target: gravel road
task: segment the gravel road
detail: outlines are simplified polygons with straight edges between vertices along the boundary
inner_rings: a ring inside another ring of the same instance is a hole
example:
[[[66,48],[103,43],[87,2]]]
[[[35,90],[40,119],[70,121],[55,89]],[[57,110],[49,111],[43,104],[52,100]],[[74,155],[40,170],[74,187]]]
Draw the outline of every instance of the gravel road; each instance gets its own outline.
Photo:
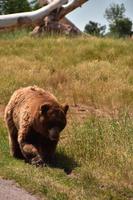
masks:
[[[38,200],[40,199],[30,194],[26,191],[23,189],[22,189],[18,186],[17,185],[14,181],[0,179],[0,200]]]

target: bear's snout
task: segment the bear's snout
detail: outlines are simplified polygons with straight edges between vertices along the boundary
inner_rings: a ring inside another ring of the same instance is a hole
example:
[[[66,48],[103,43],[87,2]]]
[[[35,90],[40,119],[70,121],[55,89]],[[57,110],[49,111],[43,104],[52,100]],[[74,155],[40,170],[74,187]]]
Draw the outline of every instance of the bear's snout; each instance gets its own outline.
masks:
[[[58,141],[59,139],[59,135],[60,131],[58,127],[54,127],[54,128],[49,129],[49,138],[50,140],[54,140]]]

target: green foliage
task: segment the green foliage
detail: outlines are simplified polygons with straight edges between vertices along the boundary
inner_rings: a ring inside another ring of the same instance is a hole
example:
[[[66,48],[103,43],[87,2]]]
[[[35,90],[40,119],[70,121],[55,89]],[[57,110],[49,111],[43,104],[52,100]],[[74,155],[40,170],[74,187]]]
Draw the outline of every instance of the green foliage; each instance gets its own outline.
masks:
[[[0,0],[0,14],[2,14],[3,6],[3,0]]]
[[[96,36],[103,36],[103,35],[105,32],[106,26],[102,26],[99,24],[95,22],[91,21],[89,21],[89,23],[85,26],[85,30],[84,31],[89,34]]]
[[[20,0],[22,1],[18,0],[1,0],[0,3],[0,10],[1,14],[7,14],[16,13],[30,11],[31,9],[30,5],[28,1],[29,0]]]
[[[116,20],[124,18],[125,8],[124,4],[122,3],[123,4],[118,5],[120,4],[111,4],[105,11],[105,17],[109,22],[110,23],[114,23]]]
[[[110,7],[106,9],[105,14],[105,18],[108,20],[110,29],[110,34],[115,36],[122,37],[129,36],[131,34],[132,26],[132,22],[128,17],[127,19],[124,15],[125,11],[125,7],[124,4],[118,5],[120,4],[113,4],[111,5],[110,6]]]
[[[122,37],[129,36],[131,32],[132,28],[132,21],[128,18],[124,18],[120,19],[117,19],[115,22],[115,24],[110,24],[110,31],[112,34],[116,34],[117,35],[120,37]]]

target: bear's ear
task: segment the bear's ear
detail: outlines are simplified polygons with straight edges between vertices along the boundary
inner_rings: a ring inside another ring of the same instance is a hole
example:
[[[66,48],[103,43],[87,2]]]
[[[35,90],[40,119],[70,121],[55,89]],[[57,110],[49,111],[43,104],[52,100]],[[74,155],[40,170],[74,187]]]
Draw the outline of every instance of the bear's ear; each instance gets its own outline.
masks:
[[[48,104],[45,104],[41,105],[40,109],[42,114],[46,114],[50,108],[50,105]]]
[[[63,106],[64,113],[65,113],[66,115],[69,108],[69,104],[68,106],[67,104]]]

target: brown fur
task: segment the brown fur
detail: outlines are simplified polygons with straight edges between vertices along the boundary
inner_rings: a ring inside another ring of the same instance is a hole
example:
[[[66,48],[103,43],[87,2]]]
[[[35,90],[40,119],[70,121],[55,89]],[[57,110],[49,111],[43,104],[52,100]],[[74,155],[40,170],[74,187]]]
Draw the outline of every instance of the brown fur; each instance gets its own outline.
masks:
[[[5,120],[8,128],[10,149],[12,155],[17,158],[23,158],[29,162],[38,165],[48,161],[53,157],[57,144],[59,140],[59,136],[61,131],[66,125],[66,114],[68,109],[68,105],[63,106],[59,104],[56,98],[50,93],[36,86],[32,87],[28,87],[19,89],[15,91],[10,100],[5,110]]]

